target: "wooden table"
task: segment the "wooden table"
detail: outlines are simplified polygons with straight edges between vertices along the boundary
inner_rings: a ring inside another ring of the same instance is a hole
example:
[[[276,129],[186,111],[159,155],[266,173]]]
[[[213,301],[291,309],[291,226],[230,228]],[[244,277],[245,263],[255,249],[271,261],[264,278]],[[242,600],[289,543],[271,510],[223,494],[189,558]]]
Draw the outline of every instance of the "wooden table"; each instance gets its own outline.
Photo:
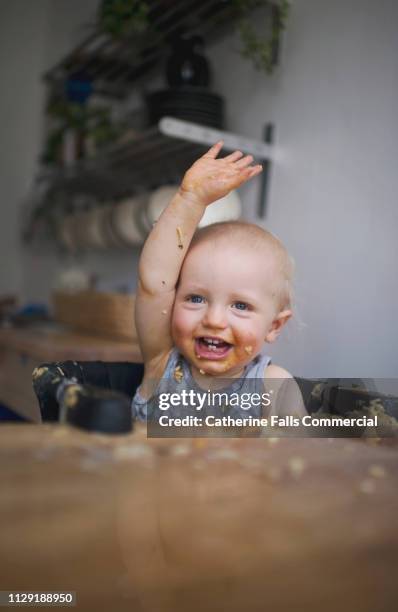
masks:
[[[398,449],[352,440],[282,439],[275,441],[264,439],[149,440],[143,428],[128,436],[106,437],[58,426],[12,425],[0,428],[0,513],[0,538],[2,555],[1,590],[76,590],[79,609],[85,612],[104,610],[150,612],[251,612],[304,610],[308,612],[368,612],[397,610],[398,584],[396,574],[398,563]]]
[[[106,361],[124,361],[141,362],[142,358],[137,343],[79,334],[68,330],[19,328],[17,329],[0,329],[0,401],[14,410],[23,417],[36,422],[40,422],[40,411],[32,387],[32,370],[41,363],[68,360],[85,361],[97,360]]]

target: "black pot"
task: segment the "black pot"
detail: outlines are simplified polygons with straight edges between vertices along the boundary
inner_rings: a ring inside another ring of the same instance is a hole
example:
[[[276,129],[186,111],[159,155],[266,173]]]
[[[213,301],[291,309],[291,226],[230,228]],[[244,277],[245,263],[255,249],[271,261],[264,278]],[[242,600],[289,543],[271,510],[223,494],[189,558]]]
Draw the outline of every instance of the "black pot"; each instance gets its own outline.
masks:
[[[204,43],[199,36],[194,36],[186,39],[179,37],[173,47],[173,51],[167,62],[166,71],[167,81],[170,87],[192,86],[203,87],[208,87],[210,83],[210,71],[209,64],[206,58],[195,50],[196,48]]]

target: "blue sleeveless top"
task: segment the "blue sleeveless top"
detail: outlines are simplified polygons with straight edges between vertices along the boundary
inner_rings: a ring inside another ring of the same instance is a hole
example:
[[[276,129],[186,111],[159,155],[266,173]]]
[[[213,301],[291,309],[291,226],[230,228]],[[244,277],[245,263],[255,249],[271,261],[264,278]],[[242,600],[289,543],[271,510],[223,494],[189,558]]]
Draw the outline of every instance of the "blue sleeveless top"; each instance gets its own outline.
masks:
[[[202,395],[207,391],[198,385],[192,376],[188,363],[176,348],[172,348],[163,376],[160,380],[154,396],[149,399],[142,398],[139,386],[132,401],[132,416],[139,421],[157,417],[164,412],[159,409],[158,399],[160,394],[169,394],[193,391]],[[229,397],[235,396],[250,398],[250,395],[242,395],[255,393],[260,395],[265,392],[264,381],[265,368],[271,363],[271,357],[261,353],[246,366],[243,374],[240,378],[232,379],[225,378],[226,386],[213,393],[225,394]],[[219,407],[220,414],[226,414],[234,418],[243,418],[249,415],[253,417],[264,417],[264,406],[260,405],[253,405],[245,409],[238,405],[234,405],[227,400],[226,405]],[[171,417],[181,417],[189,415],[198,415],[197,408],[193,406],[170,406],[166,413]],[[205,404],[200,414],[204,416],[210,409]]]

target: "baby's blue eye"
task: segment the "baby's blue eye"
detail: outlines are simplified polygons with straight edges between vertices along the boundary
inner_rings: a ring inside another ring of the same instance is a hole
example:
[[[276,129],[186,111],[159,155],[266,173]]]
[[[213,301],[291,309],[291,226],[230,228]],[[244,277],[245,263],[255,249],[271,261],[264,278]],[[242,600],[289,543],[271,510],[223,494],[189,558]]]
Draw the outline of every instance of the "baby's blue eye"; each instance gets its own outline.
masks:
[[[233,303],[233,307],[239,310],[245,311],[243,310],[248,310],[249,308],[248,304],[247,304],[243,302],[238,302],[240,301]]]
[[[191,302],[192,303],[201,303],[205,300],[204,299],[202,296],[194,294],[195,295],[192,295],[188,296],[187,301]]]

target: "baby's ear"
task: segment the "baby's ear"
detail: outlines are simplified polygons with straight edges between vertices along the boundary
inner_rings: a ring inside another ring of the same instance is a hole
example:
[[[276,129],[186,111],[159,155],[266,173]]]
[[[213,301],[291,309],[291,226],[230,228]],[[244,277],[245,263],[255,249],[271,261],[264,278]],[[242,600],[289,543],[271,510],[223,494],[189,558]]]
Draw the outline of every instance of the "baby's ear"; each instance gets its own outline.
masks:
[[[265,338],[265,342],[271,343],[275,341],[280,333],[283,327],[288,321],[292,317],[292,312],[290,309],[286,309],[278,313],[278,314],[273,321],[269,329]]]

